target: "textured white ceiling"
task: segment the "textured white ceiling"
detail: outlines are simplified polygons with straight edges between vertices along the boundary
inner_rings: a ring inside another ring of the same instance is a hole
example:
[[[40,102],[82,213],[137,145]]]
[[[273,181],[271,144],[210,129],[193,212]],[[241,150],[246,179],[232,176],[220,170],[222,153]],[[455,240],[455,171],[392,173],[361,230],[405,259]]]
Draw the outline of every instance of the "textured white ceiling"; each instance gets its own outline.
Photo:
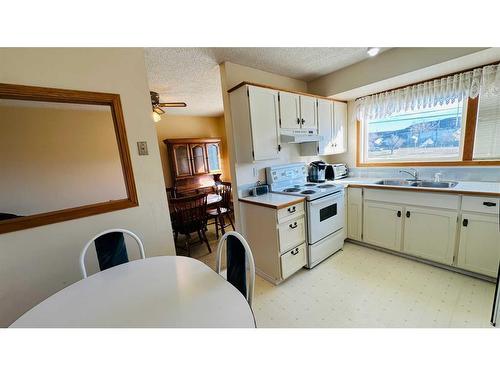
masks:
[[[167,109],[170,114],[206,116],[217,116],[223,114],[223,109],[219,69],[218,64],[227,61],[301,80],[308,81],[368,58],[366,47],[358,48],[312,48],[308,47],[288,48],[146,48],[146,63],[150,89],[159,92],[161,101],[183,101],[189,104],[187,108]]]

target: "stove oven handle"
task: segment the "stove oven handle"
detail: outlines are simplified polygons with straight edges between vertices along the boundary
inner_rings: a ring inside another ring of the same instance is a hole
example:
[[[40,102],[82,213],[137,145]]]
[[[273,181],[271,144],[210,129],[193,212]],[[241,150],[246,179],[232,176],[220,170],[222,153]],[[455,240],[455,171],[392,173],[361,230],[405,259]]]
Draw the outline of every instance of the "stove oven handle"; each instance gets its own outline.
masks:
[[[334,203],[340,204],[342,200],[343,196],[343,192],[338,192],[333,194],[333,198],[332,195],[326,197],[320,198],[316,200],[309,202],[308,201],[308,205],[313,206],[324,204],[327,200],[331,200],[331,203],[329,204],[336,204]]]

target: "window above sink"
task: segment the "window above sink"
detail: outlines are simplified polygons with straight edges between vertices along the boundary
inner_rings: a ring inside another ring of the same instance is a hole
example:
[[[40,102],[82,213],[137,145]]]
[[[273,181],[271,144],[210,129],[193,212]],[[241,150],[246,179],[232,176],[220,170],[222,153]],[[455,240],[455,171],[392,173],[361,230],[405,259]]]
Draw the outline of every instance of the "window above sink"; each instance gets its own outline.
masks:
[[[356,167],[402,166],[447,166],[500,165],[500,63],[493,64],[450,75],[357,99],[355,103],[357,138]]]

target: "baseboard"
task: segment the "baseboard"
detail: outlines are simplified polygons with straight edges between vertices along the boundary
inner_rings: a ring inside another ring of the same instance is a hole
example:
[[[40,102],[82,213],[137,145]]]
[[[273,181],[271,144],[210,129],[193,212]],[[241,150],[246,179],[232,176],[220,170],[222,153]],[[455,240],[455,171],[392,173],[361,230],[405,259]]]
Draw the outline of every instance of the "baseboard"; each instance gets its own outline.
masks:
[[[395,251],[387,249],[359,241],[347,238],[345,241],[355,244],[373,249],[379,251],[398,256],[436,267],[444,269],[465,275],[469,276],[489,282],[496,283],[496,279],[495,278],[483,275],[470,271],[465,270],[451,266],[424,259],[400,252]]]

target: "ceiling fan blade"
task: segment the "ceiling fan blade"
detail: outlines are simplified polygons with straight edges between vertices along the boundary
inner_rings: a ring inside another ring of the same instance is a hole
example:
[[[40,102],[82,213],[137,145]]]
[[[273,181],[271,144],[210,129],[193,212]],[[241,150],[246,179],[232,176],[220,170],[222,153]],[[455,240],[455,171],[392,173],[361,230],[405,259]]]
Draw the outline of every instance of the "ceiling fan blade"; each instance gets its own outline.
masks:
[[[156,113],[161,115],[165,113],[165,111],[163,111],[160,107],[156,106],[154,108],[153,106],[153,111]]]
[[[159,103],[158,105],[161,107],[165,107],[169,108],[176,107],[187,107],[187,104],[184,102],[168,102],[164,103]]]

